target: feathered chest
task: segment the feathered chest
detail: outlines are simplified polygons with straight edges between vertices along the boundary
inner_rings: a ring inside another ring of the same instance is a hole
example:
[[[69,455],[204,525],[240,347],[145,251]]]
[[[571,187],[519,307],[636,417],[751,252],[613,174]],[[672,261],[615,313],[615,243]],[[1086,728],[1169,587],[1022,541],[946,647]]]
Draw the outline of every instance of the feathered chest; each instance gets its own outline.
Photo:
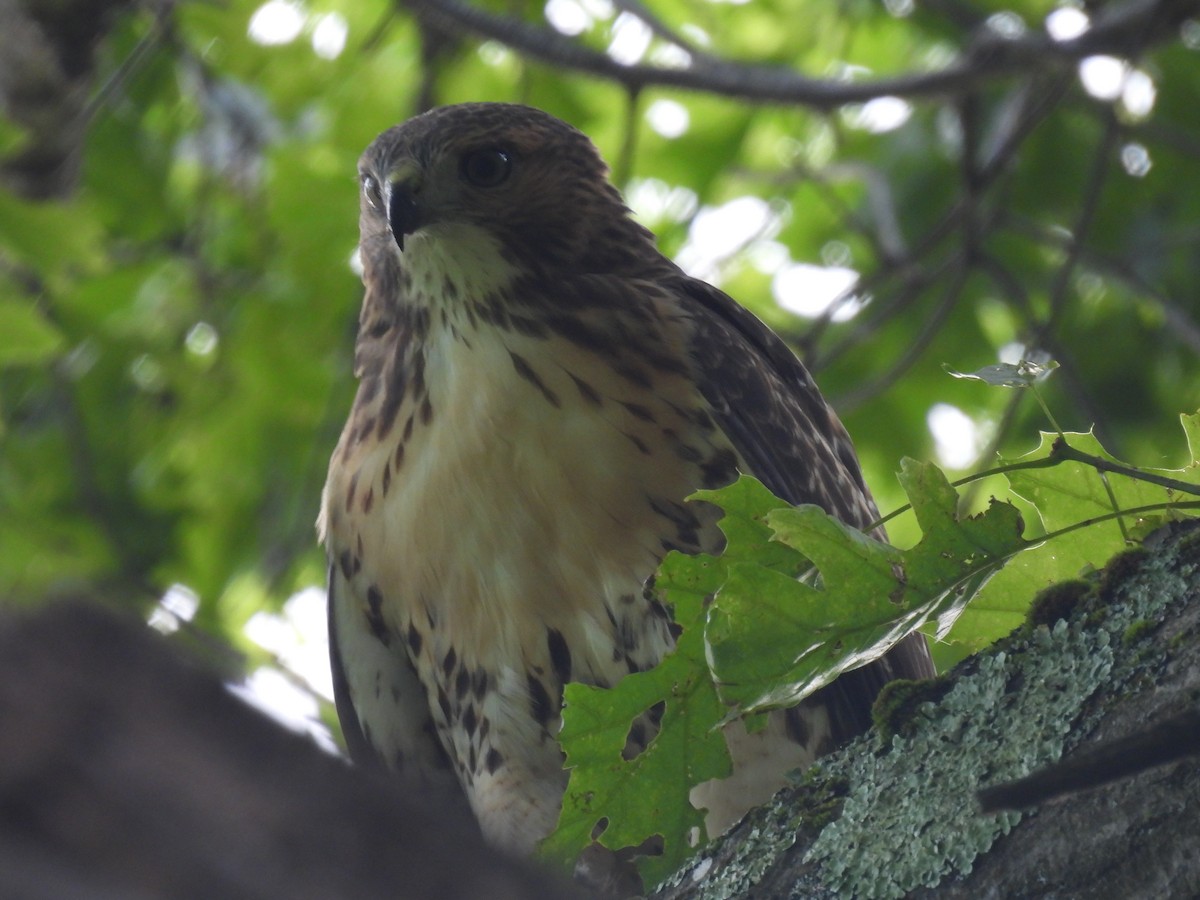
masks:
[[[546,623],[580,610],[604,618],[604,604],[637,591],[670,546],[693,550],[713,540],[706,511],[682,500],[708,479],[704,468],[733,470],[733,459],[706,415],[690,381],[678,374],[656,373],[651,384],[637,384],[601,354],[553,333],[535,337],[494,326],[466,330],[434,329],[385,436],[372,436],[340,449],[327,487],[326,505],[332,549],[347,547],[391,600],[384,615],[392,629],[402,631],[402,619],[420,614],[483,642],[511,630],[512,624],[531,617]],[[379,419],[371,410],[396,404],[384,391],[354,417]]]
[[[737,459],[706,409],[687,356],[689,320],[674,297],[651,282],[587,275],[533,280],[514,267],[494,241],[479,228],[418,231],[404,252],[407,269],[368,284],[395,283],[411,299],[403,344],[390,347],[373,379],[366,380],[332,463],[322,509],[331,556],[349,576],[376,633],[414,637],[416,666],[439,665],[446,653],[493,668],[548,667],[547,631],[560,633],[571,648],[571,678],[608,684],[632,667],[653,664],[665,649],[665,632],[648,647],[636,647],[645,617],[658,615],[640,595],[667,549],[712,549],[720,543],[712,509],[684,501],[695,489],[733,480]]]

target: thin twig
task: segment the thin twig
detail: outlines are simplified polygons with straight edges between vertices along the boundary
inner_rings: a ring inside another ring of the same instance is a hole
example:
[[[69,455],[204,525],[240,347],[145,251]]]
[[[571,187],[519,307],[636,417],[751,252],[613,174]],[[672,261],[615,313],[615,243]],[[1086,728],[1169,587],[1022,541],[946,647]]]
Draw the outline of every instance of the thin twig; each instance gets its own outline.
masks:
[[[1200,501],[1186,501],[1180,502],[1169,501],[1161,503],[1144,505],[1139,507],[1128,508],[1118,512],[1108,513],[1088,518],[1040,536],[1035,541],[1040,544],[1079,530],[1126,516],[1140,516],[1147,513],[1177,510],[1195,510],[1200,509]]]
[[[864,345],[890,321],[910,309],[923,293],[954,264],[955,258],[940,262],[931,268],[923,268],[918,262],[923,252],[916,248],[904,264],[880,269],[848,288],[813,322],[803,343],[811,346],[804,357],[806,365],[815,375],[829,367],[838,359],[855,348]],[[886,296],[882,296],[868,307],[869,313],[819,354],[816,346],[825,331],[833,325],[832,311],[854,296],[869,296],[893,278],[904,276],[904,280],[898,289]]]
[[[1098,786],[1117,779],[1131,776],[1146,769],[1200,753],[1200,709],[1192,708],[1141,732],[1096,746],[1018,780],[999,784],[979,791],[977,795],[983,813],[1030,807],[1062,795]]]
[[[1021,404],[1025,396],[1025,392],[1020,390],[1012,390],[989,444],[979,456],[979,460],[991,460],[996,457],[1016,419]],[[977,478],[967,483],[967,489],[960,497],[960,509],[968,510],[972,508],[984,483]],[[995,474],[990,470],[977,470],[968,477]]]
[[[171,19],[175,4],[170,0],[160,0],[154,7],[150,27],[90,99],[80,113],[81,127],[85,129],[114,94],[131,78],[147,59],[149,54],[170,32]]]
[[[624,135],[620,151],[617,158],[617,163],[613,171],[613,182],[619,185],[624,185],[629,179],[634,169],[638,136],[640,102],[640,94],[635,90],[630,90],[626,96],[624,131]]]
[[[955,272],[933,311],[921,325],[916,335],[903,352],[883,373],[858,386],[853,390],[839,397],[839,409],[849,411],[871,398],[885,391],[919,359],[956,306],[970,273],[965,259],[960,258],[955,266]]]
[[[1119,474],[1185,494],[1200,496],[1200,486],[1153,473],[1080,451],[1068,444],[1065,440],[1058,439],[1052,448],[1051,456],[1056,459],[1080,462],[1093,467],[1100,471]]]
[[[1040,338],[1024,337],[1028,349],[1048,352],[1060,365],[1060,377],[1076,411],[1086,416],[1086,420],[1103,429],[1104,415],[1102,408],[1097,405],[1083,380],[1077,376],[1078,368],[1070,351],[1056,336],[1044,332]],[[1023,320],[1025,332],[1029,335],[1037,335],[1042,329],[1024,286],[998,258],[984,251],[976,261],[979,268],[991,281]],[[1047,412],[1047,419],[1053,422],[1053,416]],[[1039,397],[1039,402],[1045,411],[1045,405]]]
[[[1094,221],[1103,187],[1112,168],[1112,153],[1120,134],[1115,115],[1109,110],[1106,115],[1105,130],[1097,147],[1090,172],[1081,197],[1080,211],[1071,230],[1072,237],[1068,246],[1067,257],[1059,268],[1050,292],[1050,313],[1036,337],[1055,331],[1063,312],[1071,283],[1079,261],[1083,245]]]
[[[1167,296],[1143,277],[1132,263],[1126,259],[1108,256],[1091,248],[1085,247],[1080,249],[1080,259],[1087,267],[1124,283],[1129,290],[1156,305],[1166,321],[1165,336],[1177,341],[1195,353],[1200,354],[1200,324],[1192,312]],[[1025,217],[1009,213],[1006,217],[1005,226],[1040,241],[1064,248],[1072,243],[1071,237]]]
[[[1061,437],[1056,439],[1048,455],[1037,459],[1008,463],[968,475],[950,483],[956,488],[984,479],[1017,471],[1047,469],[1055,467],[1067,461],[1080,462],[1101,471],[1122,475],[1192,496],[1200,496],[1200,486],[1159,475],[1079,451],[1069,445],[1065,439]],[[910,504],[904,504],[861,530],[869,533],[912,508]],[[1151,507],[1141,507],[1119,511],[1090,521],[1100,521],[1119,516],[1137,514]],[[1165,504],[1156,504],[1152,508],[1195,508],[1196,502],[1169,501]]]

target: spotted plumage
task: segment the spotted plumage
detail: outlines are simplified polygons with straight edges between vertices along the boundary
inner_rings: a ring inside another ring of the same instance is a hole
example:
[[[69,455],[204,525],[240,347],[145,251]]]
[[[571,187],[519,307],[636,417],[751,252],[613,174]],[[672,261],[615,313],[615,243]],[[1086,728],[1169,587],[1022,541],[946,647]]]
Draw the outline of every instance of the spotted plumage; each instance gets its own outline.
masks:
[[[469,803],[488,838],[527,853],[554,825],[566,778],[556,738],[565,681],[605,685],[654,665],[671,648],[678,632],[647,584],[667,550],[720,551],[715,509],[685,499],[699,488],[721,486],[748,470],[789,501],[817,503],[857,526],[877,517],[848,437],[797,359],[769,329],[717,289],[689,277],[656,251],[651,234],[632,221],[595,148],[581,133],[536,109],[502,104],[472,104],[435,110],[382,134],[362,157],[361,255],[366,289],[355,361],[360,390],[330,467],[320,522],[330,557],[330,638],[339,713],[354,758],[376,760],[417,783],[450,788]],[[692,799],[710,810],[710,830],[718,831],[781,783],[783,773],[865,726],[873,694],[890,677],[930,672],[925,646],[914,638],[877,664],[846,676],[804,706],[775,715],[765,733],[750,735],[736,723],[727,732],[736,765],[733,779],[700,786]],[[650,714],[631,729],[629,755],[653,739],[658,718]]]

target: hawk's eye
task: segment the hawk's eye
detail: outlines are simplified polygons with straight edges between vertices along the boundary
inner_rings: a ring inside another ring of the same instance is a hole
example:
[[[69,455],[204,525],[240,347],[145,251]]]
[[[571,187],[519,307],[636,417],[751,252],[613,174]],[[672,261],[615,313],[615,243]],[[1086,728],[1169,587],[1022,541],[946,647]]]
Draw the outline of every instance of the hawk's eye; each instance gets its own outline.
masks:
[[[378,181],[370,175],[362,175],[361,180],[363,193],[369,205],[374,209],[379,209],[382,205],[382,200],[380,188]]]
[[[492,148],[469,152],[462,158],[460,166],[462,177],[472,185],[485,188],[496,187],[507,179],[511,171],[512,163],[510,156],[501,150]]]

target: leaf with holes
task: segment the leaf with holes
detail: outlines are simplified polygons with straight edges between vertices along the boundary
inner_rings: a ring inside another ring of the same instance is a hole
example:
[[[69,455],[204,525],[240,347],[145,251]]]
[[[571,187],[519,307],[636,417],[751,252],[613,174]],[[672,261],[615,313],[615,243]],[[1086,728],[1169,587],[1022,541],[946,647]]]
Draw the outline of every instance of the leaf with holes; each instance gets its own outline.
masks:
[[[564,691],[564,723],[560,735],[570,775],[557,830],[542,843],[541,855],[568,869],[600,828],[599,842],[612,849],[638,846],[655,834],[662,838],[662,854],[639,858],[639,867],[647,886],[658,882],[687,858],[698,839],[703,839],[703,814],[691,805],[687,796],[694,785],[730,774],[730,761],[722,734],[715,728],[726,712],[718,699],[704,660],[702,620],[704,599],[721,583],[724,567],[720,560],[707,556],[687,557],[672,552],[661,566],[656,589],[673,606],[676,622],[683,628],[674,651],[652,670],[628,675],[612,689],[570,683]],[[633,721],[659,704],[664,705],[658,732],[643,752],[628,761],[622,756]]]
[[[809,562],[789,546],[772,541],[767,516],[784,504],[754,478],[744,477],[721,490],[700,492],[695,498],[718,504],[725,513],[719,524],[728,542],[722,556],[668,554],[655,579],[655,590],[672,608],[675,621],[683,628],[675,650],[654,670],[628,675],[611,689],[572,684],[565,689],[564,723],[560,736],[571,773],[557,830],[542,845],[543,855],[569,868],[601,822],[606,824],[599,841],[612,849],[640,846],[648,837],[661,835],[663,855],[638,860],[647,887],[669,874],[693,851],[697,835],[704,841],[703,816],[687,799],[693,786],[730,774],[730,758],[718,726],[727,716],[729,710],[720,702],[705,657],[704,625],[706,604],[726,579],[729,565],[754,561],[762,569],[790,579],[809,567]],[[658,733],[643,753],[629,761],[621,757],[633,720],[661,702],[664,706]]]

